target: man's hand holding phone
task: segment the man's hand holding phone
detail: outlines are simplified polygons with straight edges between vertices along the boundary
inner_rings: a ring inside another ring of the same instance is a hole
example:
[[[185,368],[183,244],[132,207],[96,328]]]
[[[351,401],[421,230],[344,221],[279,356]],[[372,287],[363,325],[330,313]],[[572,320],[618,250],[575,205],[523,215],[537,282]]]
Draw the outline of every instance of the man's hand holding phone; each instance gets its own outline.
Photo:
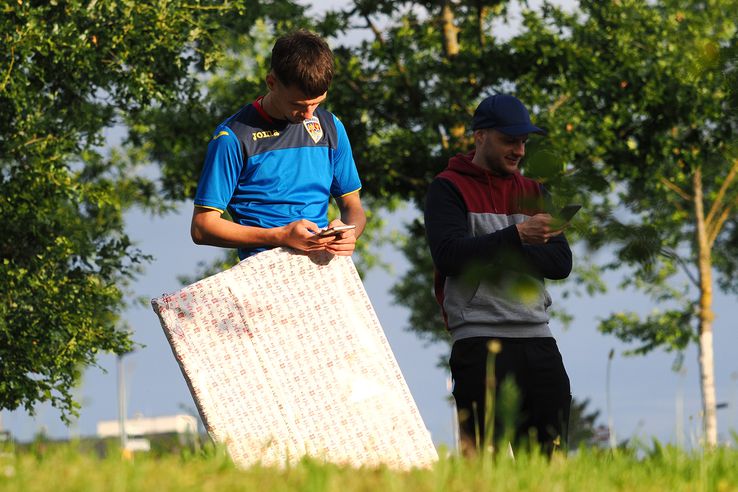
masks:
[[[331,237],[333,240],[325,243],[325,249],[330,253],[341,256],[351,256],[355,248],[356,239],[355,232],[356,225],[352,224],[345,224],[337,219],[329,223],[329,227],[316,233],[316,237],[321,238]]]
[[[340,235],[345,231],[355,229],[356,225],[351,224],[347,225],[341,225],[331,226],[321,230],[315,234],[318,237],[323,237],[336,236]]]
[[[521,241],[525,244],[543,244],[547,243],[549,239],[562,233],[568,227],[568,223],[581,207],[581,205],[575,204],[565,205],[559,212],[552,215],[547,213],[537,214],[531,217],[523,223],[516,224]]]

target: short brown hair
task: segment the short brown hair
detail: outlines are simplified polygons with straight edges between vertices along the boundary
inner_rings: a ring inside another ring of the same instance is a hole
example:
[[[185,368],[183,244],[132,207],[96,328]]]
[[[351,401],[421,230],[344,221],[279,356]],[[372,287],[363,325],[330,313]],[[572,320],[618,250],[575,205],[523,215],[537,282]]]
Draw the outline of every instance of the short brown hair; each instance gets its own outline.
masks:
[[[307,97],[312,98],[318,97],[327,91],[333,78],[334,64],[332,51],[324,40],[312,32],[305,30],[299,30],[278,38],[273,47],[271,59],[271,69],[278,80],[286,86],[297,86]]]

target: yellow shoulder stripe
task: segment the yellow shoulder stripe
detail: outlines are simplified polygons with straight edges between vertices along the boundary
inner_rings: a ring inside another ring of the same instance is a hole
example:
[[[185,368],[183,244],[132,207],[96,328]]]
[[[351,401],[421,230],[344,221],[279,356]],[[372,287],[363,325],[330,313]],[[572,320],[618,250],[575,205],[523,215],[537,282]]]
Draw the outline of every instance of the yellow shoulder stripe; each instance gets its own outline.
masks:
[[[220,136],[229,135],[229,133],[225,131],[222,131],[217,134],[217,135],[212,138],[212,140],[215,140],[219,138]]]
[[[344,196],[350,195],[356,193],[358,193],[361,189],[361,187],[357,189],[343,194],[344,195],[340,195],[339,198],[346,197]]]
[[[214,210],[220,212],[221,214],[225,211],[218,208],[209,206],[195,204],[194,207],[197,208],[210,210]]]

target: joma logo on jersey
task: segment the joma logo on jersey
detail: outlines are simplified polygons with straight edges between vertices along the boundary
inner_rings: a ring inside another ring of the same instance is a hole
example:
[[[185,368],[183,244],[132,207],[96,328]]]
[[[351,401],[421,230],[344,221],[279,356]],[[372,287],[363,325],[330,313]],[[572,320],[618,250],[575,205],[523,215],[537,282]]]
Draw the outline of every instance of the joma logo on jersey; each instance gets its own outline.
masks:
[[[255,142],[258,139],[268,138],[275,137],[279,136],[280,134],[278,131],[274,130],[266,130],[268,131],[264,131],[254,132],[252,134],[252,138]]]

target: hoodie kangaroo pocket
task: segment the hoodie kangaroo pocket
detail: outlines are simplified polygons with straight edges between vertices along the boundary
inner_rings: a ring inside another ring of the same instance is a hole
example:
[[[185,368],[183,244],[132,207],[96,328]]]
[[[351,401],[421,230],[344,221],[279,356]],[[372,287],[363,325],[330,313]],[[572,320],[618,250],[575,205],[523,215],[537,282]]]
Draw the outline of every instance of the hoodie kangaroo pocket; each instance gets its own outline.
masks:
[[[495,324],[522,324],[547,322],[549,318],[546,312],[547,307],[551,304],[551,300],[541,281],[526,275],[520,275],[510,279],[506,279],[494,285],[483,281],[479,283],[475,292],[463,312],[464,321]]]

